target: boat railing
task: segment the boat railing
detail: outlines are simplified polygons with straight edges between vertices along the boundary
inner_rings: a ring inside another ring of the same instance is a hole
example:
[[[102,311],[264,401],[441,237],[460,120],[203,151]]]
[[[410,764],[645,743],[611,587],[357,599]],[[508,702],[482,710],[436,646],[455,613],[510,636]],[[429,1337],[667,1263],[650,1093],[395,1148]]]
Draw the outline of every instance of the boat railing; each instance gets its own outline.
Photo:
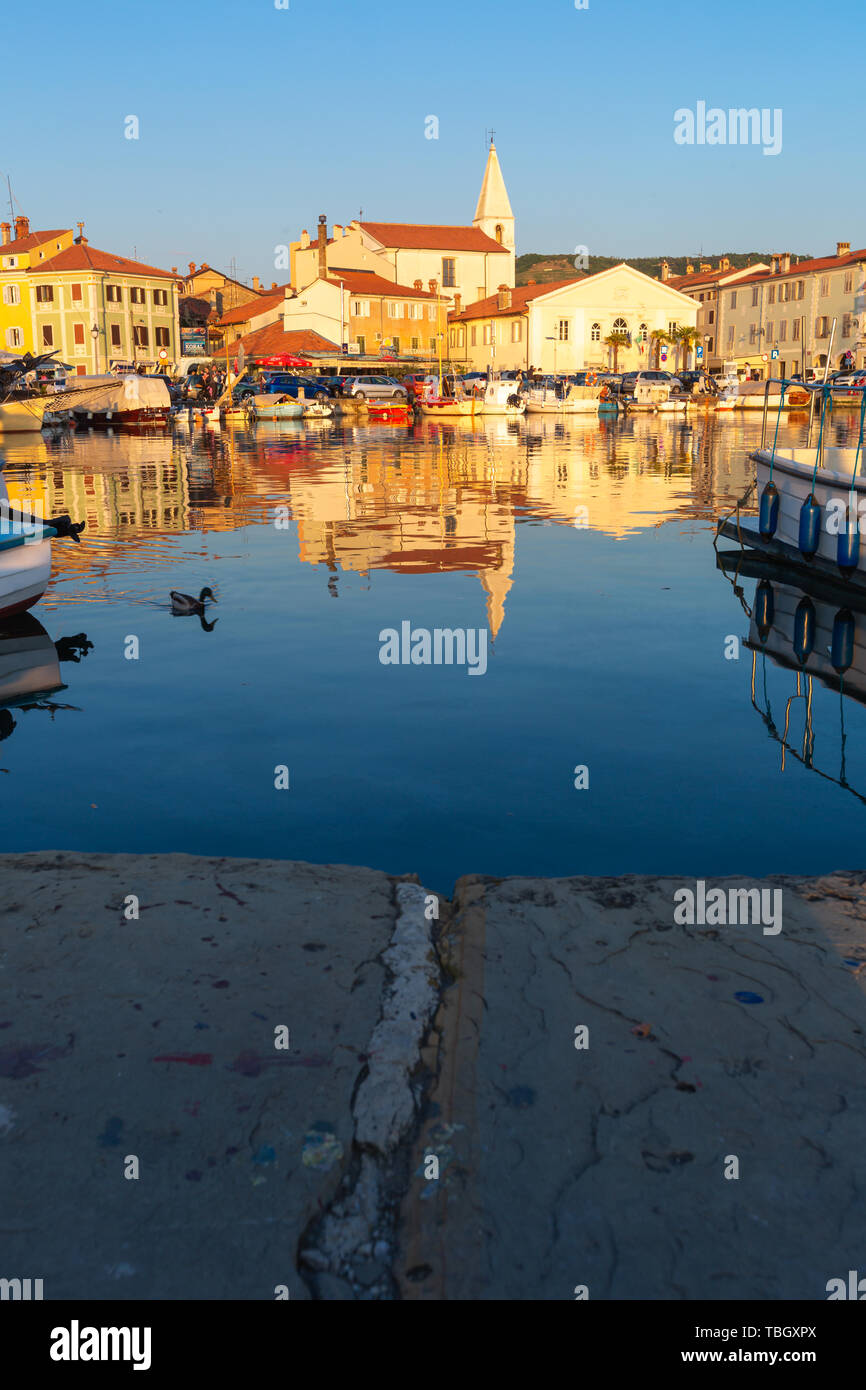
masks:
[[[762,418],[761,449],[765,448],[770,388],[778,388],[778,393],[783,400],[785,390],[790,387],[810,393],[810,409],[809,428],[806,448],[810,445],[812,423],[815,401],[820,397],[823,405],[834,391],[860,394],[866,391],[866,380],[863,385],[847,384],[835,384],[831,382],[805,382],[797,378],[769,377],[765,384]]]

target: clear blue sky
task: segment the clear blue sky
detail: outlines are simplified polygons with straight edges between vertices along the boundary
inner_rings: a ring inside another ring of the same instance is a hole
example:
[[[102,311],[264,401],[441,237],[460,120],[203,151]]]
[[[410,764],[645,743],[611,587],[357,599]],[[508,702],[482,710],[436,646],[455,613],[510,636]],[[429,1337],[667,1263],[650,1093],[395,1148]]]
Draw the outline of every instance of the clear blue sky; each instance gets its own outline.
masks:
[[[362,209],[369,219],[470,223],[484,167],[484,128],[492,125],[516,219],[518,251],[566,251],[581,243],[600,255],[656,255],[755,249],[831,253],[838,239],[864,245],[863,119],[859,105],[862,10],[829,11],[795,0],[781,7],[734,0],[714,8],[678,0],[589,0],[588,10],[575,10],[573,0],[291,0],[283,11],[270,0],[151,0],[147,3],[48,0],[36,7],[6,6],[0,27],[3,61],[0,167],[34,228],[72,225],[81,218],[94,245],[163,266],[206,260],[227,270],[234,257],[241,278],[286,279],[273,268],[273,247],[315,227],[319,213],[346,223]],[[675,109],[718,106],[783,109],[783,151],[771,158],[755,147],[682,147],[673,142]],[[425,116],[439,116],[439,140],[424,139]],[[140,140],[124,139],[124,117],[140,121]]]

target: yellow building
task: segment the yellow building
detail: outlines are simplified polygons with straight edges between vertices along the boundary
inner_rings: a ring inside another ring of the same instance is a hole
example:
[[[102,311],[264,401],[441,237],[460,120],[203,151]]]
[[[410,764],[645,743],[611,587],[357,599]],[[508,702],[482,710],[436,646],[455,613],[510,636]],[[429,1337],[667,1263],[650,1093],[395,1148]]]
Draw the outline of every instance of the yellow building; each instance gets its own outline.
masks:
[[[9,222],[0,223],[0,349],[15,352],[37,352],[42,350],[35,341],[33,311],[34,280],[30,272],[73,244],[73,229],[58,229],[30,232],[28,217],[15,217],[14,230]]]

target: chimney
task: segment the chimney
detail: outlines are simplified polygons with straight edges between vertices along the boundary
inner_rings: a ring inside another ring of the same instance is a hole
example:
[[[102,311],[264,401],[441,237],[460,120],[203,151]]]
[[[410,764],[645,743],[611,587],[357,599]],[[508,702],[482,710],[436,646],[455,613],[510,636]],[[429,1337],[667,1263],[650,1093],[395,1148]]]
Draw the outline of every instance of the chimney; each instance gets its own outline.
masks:
[[[278,282],[271,282],[271,289],[272,291],[277,289],[278,288],[277,283]]]
[[[20,215],[15,217],[14,221],[15,229],[15,240],[29,236],[29,220],[26,216]]]
[[[507,284],[503,284],[498,287],[498,308],[502,311],[511,307],[511,292]]]
[[[210,268],[209,263],[205,262],[202,262],[200,268],[202,270],[206,270]]]
[[[790,253],[784,253],[779,256],[780,269],[780,273],[786,274],[790,271],[791,263],[791,257]]]
[[[252,283],[252,287],[254,291],[258,293],[260,290],[260,282],[258,276],[253,276]]]
[[[422,279],[418,278],[413,281],[413,286],[416,290],[421,291],[423,290],[423,283]]]
[[[344,234],[344,228],[342,224],[333,224],[333,238],[341,238]]]
[[[847,256],[850,252],[851,247],[850,242],[837,242],[836,253],[837,257]]]
[[[310,239],[308,231],[306,229],[301,231],[300,245],[300,249],[304,250],[309,248],[310,244]]]
[[[535,278],[529,278],[527,282],[528,285],[535,285],[537,282]]]
[[[318,221],[318,275],[321,280],[327,278],[327,220],[325,214],[320,214]]]
[[[435,295],[437,292],[437,280],[434,278],[428,280],[428,284],[429,292]]]
[[[694,265],[690,263],[687,263],[686,270],[686,274],[694,274]]]
[[[178,270],[177,266],[173,266],[171,269],[172,274],[176,276],[177,276],[178,272]]]
[[[458,315],[461,311],[462,297],[458,292],[454,297],[454,313]]]
[[[196,262],[188,262],[189,275],[191,276],[195,274],[196,268]]]
[[[670,265],[666,260],[662,260],[661,265],[661,272],[660,277],[663,282],[668,280],[670,277]]]
[[[11,224],[7,222],[0,223],[0,244],[6,245],[11,241]]]

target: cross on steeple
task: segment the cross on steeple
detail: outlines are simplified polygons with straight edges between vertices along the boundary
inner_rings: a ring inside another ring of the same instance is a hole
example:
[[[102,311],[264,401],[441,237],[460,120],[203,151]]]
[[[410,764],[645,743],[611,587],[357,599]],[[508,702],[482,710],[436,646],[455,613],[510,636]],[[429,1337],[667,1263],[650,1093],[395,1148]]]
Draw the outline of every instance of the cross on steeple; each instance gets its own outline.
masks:
[[[491,127],[489,130],[485,130],[485,141],[487,141],[487,137],[489,134],[489,145],[492,146],[494,145],[495,130]]]

